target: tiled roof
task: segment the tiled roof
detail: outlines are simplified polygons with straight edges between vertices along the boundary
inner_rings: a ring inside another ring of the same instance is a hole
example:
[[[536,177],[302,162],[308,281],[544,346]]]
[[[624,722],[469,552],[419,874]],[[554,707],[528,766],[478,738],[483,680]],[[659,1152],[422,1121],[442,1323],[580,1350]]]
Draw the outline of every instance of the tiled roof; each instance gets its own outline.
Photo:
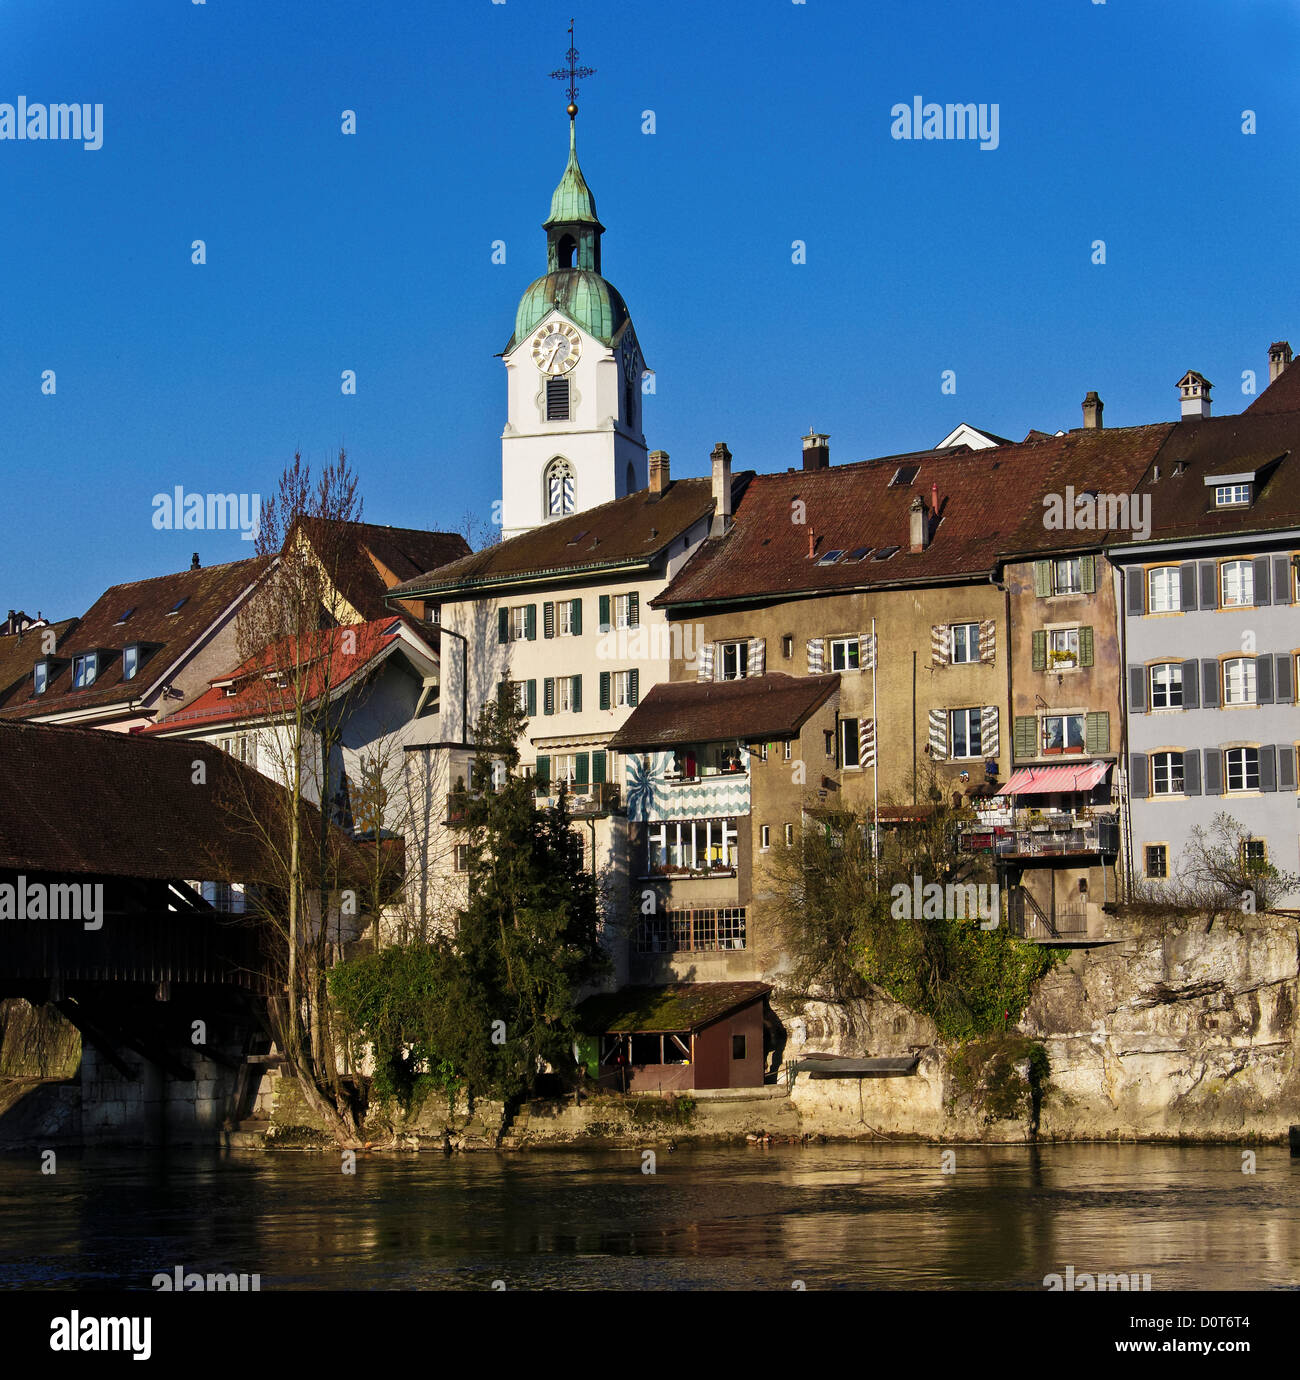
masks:
[[[77,627],[78,619],[72,618],[52,623],[47,626],[29,629],[24,632],[0,636],[0,706],[6,705],[30,694],[33,688],[32,675],[34,664],[44,656],[43,639],[49,632],[54,634],[56,651],[71,631]]]
[[[1260,393],[1246,410],[1249,415],[1273,414],[1287,412],[1300,412],[1300,361],[1292,361],[1281,374]]]
[[[268,564],[262,557],[116,585],[107,590],[72,630],[61,639],[56,655],[59,661],[46,693],[36,697],[30,676],[0,691],[0,717],[26,717],[127,703],[142,696],[256,580]],[[85,690],[72,689],[72,655],[105,649],[116,654],[102,659],[94,684]],[[122,650],[133,643],[153,645],[133,680],[122,681]],[[184,602],[176,613],[170,612],[183,598]]]
[[[533,577],[574,575],[590,570],[647,563],[699,520],[713,511],[711,479],[691,478],[674,480],[663,494],[656,497],[647,489],[542,525],[391,589],[390,596],[479,592],[487,588]],[[733,496],[740,495],[753,472],[733,473]]]
[[[696,1030],[738,1009],[766,996],[772,989],[762,982],[692,982],[653,987],[626,987],[615,993],[593,995],[580,1004],[577,1010],[580,1028],[589,1033],[677,1033]]]
[[[655,685],[609,742],[609,748],[624,751],[664,748],[687,741],[702,742],[742,739],[767,741],[794,736],[810,716],[839,687],[839,674],[797,677],[775,673],[722,682],[679,681]]]

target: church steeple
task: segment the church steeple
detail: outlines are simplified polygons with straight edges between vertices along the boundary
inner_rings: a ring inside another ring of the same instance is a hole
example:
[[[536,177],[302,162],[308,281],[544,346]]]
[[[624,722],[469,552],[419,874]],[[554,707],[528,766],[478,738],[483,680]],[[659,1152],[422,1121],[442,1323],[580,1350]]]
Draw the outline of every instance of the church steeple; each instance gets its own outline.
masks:
[[[601,269],[601,237],[605,227],[598,221],[594,199],[579,165],[576,152],[576,106],[571,104],[569,157],[561,179],[552,196],[549,216],[542,226],[547,232],[547,272],[570,268],[579,268],[599,273]]]

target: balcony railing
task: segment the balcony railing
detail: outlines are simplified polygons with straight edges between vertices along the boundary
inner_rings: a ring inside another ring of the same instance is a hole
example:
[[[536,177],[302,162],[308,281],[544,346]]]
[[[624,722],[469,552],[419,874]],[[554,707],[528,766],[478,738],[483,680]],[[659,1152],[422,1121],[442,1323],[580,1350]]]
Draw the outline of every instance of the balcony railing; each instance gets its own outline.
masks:
[[[1119,827],[1115,820],[1079,820],[1068,815],[1044,816],[1033,823],[962,829],[959,847],[968,852],[989,851],[996,857],[1028,857],[1075,856],[1095,854],[1114,856],[1119,852]]]
[[[598,815],[622,812],[622,796],[619,784],[612,782],[567,784],[568,807],[574,815]],[[537,802],[539,806],[545,807],[558,805],[562,783],[549,781],[539,783],[537,787]]]

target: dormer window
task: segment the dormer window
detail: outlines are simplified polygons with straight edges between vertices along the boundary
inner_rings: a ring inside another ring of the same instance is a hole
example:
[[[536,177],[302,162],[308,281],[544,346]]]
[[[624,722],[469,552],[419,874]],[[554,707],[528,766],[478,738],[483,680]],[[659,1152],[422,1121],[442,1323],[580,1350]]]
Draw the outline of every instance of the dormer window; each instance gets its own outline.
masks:
[[[1252,485],[1248,483],[1218,484],[1215,489],[1215,508],[1239,506],[1248,506],[1252,500]]]
[[[123,680],[130,680],[134,678],[139,668],[140,662],[140,649],[138,645],[133,644],[125,647],[123,653]]]
[[[48,687],[49,677],[49,662],[46,658],[37,662],[34,667],[34,692],[38,695],[45,693]]]
[[[88,653],[73,657],[73,685],[75,689],[87,688],[93,684],[96,678],[98,657],[97,653]]]

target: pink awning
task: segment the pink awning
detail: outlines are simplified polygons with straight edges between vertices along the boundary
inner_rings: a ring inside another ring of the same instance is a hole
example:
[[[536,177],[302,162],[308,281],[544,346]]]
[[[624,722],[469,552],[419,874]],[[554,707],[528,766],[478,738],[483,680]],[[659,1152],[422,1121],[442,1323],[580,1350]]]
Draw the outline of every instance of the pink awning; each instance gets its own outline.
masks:
[[[1038,766],[1018,769],[998,792],[998,796],[1090,791],[1104,778],[1111,764],[1106,761],[1065,765]]]

